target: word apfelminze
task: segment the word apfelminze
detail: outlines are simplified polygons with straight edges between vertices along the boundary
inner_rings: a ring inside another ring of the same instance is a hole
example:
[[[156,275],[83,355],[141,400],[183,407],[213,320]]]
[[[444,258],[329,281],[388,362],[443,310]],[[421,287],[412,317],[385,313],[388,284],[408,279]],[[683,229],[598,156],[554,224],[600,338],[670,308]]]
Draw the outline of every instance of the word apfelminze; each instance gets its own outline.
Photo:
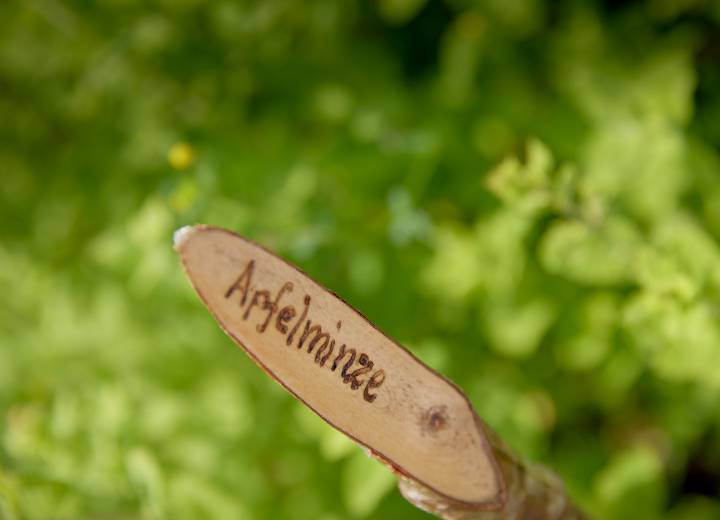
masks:
[[[358,353],[355,348],[350,348],[344,343],[336,349],[336,340],[317,323],[313,323],[308,316],[311,304],[311,297],[306,294],[303,300],[303,308],[296,320],[298,312],[295,306],[289,304],[281,307],[281,299],[294,288],[292,282],[285,282],[273,297],[269,290],[254,288],[251,284],[256,261],[250,260],[242,272],[224,294],[227,299],[240,297],[238,301],[243,321],[259,315],[261,319],[256,326],[257,332],[263,334],[269,329],[286,337],[285,344],[289,347],[294,347],[299,351],[306,347],[306,352],[320,368],[326,367],[333,372],[338,370],[343,383],[348,384],[353,391],[365,386],[362,393],[364,400],[372,404],[378,396],[370,391],[378,389],[385,381],[385,372],[381,368],[373,372],[374,364],[367,354],[362,352]],[[339,320],[336,325],[338,333],[343,325]]]

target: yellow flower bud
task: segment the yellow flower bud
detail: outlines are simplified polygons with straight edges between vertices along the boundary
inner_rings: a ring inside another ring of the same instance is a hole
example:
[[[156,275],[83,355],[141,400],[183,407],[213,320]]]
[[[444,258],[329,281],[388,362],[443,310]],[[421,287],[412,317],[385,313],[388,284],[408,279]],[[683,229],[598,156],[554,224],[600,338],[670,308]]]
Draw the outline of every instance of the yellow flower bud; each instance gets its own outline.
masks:
[[[167,157],[170,165],[177,170],[183,170],[188,168],[194,163],[196,155],[196,150],[188,143],[184,142],[180,142],[175,144],[169,149]]]

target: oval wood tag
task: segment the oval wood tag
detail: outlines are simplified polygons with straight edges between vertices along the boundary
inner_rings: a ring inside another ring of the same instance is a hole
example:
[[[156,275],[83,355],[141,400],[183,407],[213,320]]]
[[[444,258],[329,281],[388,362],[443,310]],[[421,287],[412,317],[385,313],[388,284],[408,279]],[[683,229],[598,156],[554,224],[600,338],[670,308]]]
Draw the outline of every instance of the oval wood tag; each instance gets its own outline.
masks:
[[[201,225],[183,228],[176,233],[175,246],[193,286],[221,327],[265,371],[328,423],[365,447],[402,476],[414,480],[449,500],[469,508],[495,509],[504,503],[504,485],[482,424],[465,395],[454,385],[374,327],[364,316],[284,260],[241,236],[220,228]]]

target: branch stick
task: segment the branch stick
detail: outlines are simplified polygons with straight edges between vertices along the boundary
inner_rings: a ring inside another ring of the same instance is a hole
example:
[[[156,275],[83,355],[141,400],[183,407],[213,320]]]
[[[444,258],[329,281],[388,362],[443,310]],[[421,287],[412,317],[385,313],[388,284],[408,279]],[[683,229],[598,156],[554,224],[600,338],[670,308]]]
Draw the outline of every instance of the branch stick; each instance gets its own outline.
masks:
[[[558,479],[545,470],[524,466],[485,426],[462,391],[373,326],[364,316],[292,265],[258,245],[225,229],[208,226],[193,226],[177,231],[174,244],[193,286],[221,327],[263,370],[328,423],[357,442],[399,476],[401,493],[415,506],[447,519],[526,519],[549,520],[581,518],[569,502]]]
[[[482,511],[468,509],[459,504],[446,501],[431,490],[411,479],[400,476],[399,489],[406,499],[417,507],[446,520],[583,520],[587,518],[570,500],[559,477],[544,466],[525,463],[512,453],[499,437],[492,432],[488,431],[490,442],[506,486],[506,501],[498,510]]]

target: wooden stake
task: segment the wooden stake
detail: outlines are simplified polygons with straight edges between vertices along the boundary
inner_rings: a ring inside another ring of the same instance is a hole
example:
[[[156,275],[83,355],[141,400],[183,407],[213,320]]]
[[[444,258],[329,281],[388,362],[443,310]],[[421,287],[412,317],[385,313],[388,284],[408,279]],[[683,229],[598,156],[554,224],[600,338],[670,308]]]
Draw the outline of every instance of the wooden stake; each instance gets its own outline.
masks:
[[[208,226],[184,227],[175,234],[175,246],[193,286],[221,327],[261,368],[328,423],[348,436],[399,475],[402,495],[418,507],[447,519],[562,519],[581,518],[568,501],[559,481],[544,470],[530,469],[520,463],[484,425],[461,390],[374,327],[364,316],[284,260],[254,243],[225,229]]]

